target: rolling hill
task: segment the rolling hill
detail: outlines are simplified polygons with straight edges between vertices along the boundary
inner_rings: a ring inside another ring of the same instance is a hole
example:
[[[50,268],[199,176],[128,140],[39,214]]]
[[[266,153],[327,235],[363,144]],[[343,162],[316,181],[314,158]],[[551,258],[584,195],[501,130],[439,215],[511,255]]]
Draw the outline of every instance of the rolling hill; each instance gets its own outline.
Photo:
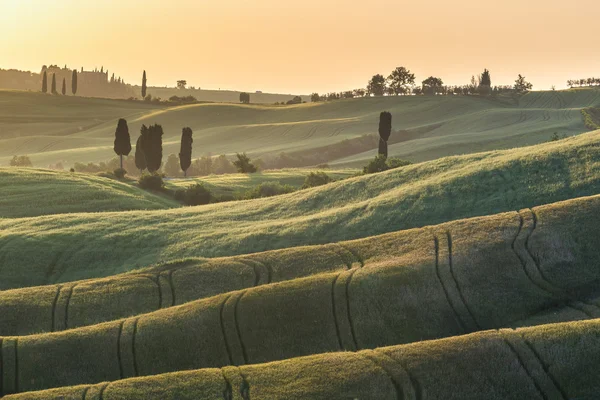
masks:
[[[581,109],[600,105],[600,91],[595,89],[549,92],[532,92],[522,97],[517,103],[509,99],[491,99],[474,96],[420,96],[365,98],[286,106],[246,105],[215,103],[162,108],[142,102],[50,96],[35,93],[0,91],[0,104],[11,106],[0,108],[0,164],[6,164],[14,154],[28,154],[36,166],[44,167],[62,160],[69,166],[75,162],[94,162],[105,161],[113,156],[112,145],[117,117],[127,117],[134,142],[141,124],[161,123],[165,129],[164,154],[178,153],[182,126],[190,126],[194,131],[194,155],[248,153],[255,157],[272,157],[282,152],[291,153],[320,151],[324,146],[340,144],[344,140],[376,132],[379,113],[384,109],[392,112],[399,142],[390,146],[390,154],[414,161],[430,160],[444,156],[527,145],[547,141],[553,133],[570,136],[586,131],[581,113]],[[374,155],[374,150],[326,161],[339,166],[359,166]],[[35,115],[31,115],[29,104],[35,104]]]
[[[5,393],[87,384],[194,369],[254,364],[337,351],[357,351],[463,335],[485,330],[600,317],[600,272],[597,267],[600,257],[594,246],[600,229],[600,195],[498,215],[450,222],[445,224],[317,248],[256,255],[247,259],[207,261],[196,265],[188,263],[99,281],[77,282],[67,285],[0,292],[1,327],[29,325],[2,338],[3,356],[18,363],[18,375],[5,359]],[[211,282],[228,283],[230,292],[194,300],[217,290]],[[506,332],[508,343],[519,347],[519,339]],[[90,314],[109,322],[90,321]],[[55,332],[30,335],[33,330]],[[113,320],[132,312],[132,318]],[[312,266],[302,262],[314,257]]]
[[[93,399],[117,400],[134,398],[186,400],[259,399],[281,400],[312,399],[319,400],[340,399],[395,400],[443,399],[447,400],[562,399],[594,399],[600,390],[600,378],[597,366],[600,359],[600,320],[558,324],[517,330],[490,331],[452,338],[350,353],[329,353],[264,364],[205,369],[128,379],[91,385],[85,385],[5,396],[7,400],[35,400],[52,398],[68,400]]]
[[[0,218],[32,217],[36,216],[67,213],[161,209],[178,207],[181,205],[167,197],[150,193],[128,184],[89,174],[83,174],[37,169],[13,168],[0,168],[0,184],[2,188],[2,195],[0,199]]]
[[[3,277],[0,288],[5,289],[107,276],[166,261],[188,257],[212,257],[236,255],[304,245],[319,244],[354,239],[458,219],[522,209],[571,198],[596,194],[600,191],[599,154],[600,130],[564,140],[518,149],[451,157],[412,165],[378,174],[353,178],[316,188],[270,198],[167,210],[68,214],[29,218],[0,220],[0,273]]]

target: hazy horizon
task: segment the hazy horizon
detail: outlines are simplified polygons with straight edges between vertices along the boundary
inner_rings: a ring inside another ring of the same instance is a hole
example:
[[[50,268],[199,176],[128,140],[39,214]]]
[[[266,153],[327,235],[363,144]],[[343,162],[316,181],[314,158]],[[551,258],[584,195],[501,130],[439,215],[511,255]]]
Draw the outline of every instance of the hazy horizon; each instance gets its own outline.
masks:
[[[147,70],[149,86],[175,86],[177,79],[187,79],[188,85],[209,89],[238,90],[301,94],[348,90],[365,86],[372,75],[380,73],[386,76],[397,66],[405,66],[415,73],[419,82],[431,75],[438,76],[448,85],[467,84],[472,76],[487,68],[491,71],[493,85],[512,84],[518,73],[525,75],[537,90],[566,87],[566,80],[600,75],[600,54],[591,50],[600,3],[592,0],[558,1],[531,0],[525,4],[516,0],[493,1],[485,4],[469,0],[458,0],[452,3],[436,1],[425,4],[404,4],[398,1],[374,0],[365,4],[343,3],[330,0],[307,0],[297,3],[262,0],[255,2],[240,0],[203,1],[174,0],[166,10],[162,1],[107,0],[93,3],[63,0],[50,3],[39,0],[0,0],[1,67],[39,72],[42,65],[56,64],[86,70],[103,67],[123,78],[129,84],[140,84],[142,71]]]

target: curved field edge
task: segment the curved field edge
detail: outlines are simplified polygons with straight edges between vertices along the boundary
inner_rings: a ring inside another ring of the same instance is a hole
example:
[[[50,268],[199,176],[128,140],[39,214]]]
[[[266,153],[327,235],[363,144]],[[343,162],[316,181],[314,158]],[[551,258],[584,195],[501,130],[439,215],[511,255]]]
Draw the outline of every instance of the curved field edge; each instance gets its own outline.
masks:
[[[368,253],[397,252],[394,257],[382,257],[376,262],[356,263],[345,269],[236,291],[121,320],[48,334],[2,337],[4,360],[17,360],[19,372],[15,390],[24,391],[106,381],[185,370],[260,363],[335,351],[353,351],[461,335],[486,329],[595,318],[600,317],[598,255],[594,245],[598,232],[600,197],[592,197],[497,216],[459,221],[434,227],[378,238],[377,247],[347,247],[357,253],[357,259],[369,259]],[[77,300],[72,296],[75,290],[70,288],[57,295],[57,306],[52,313],[64,326],[87,313],[84,295]],[[180,284],[187,281],[194,288],[193,270],[179,278],[180,294],[191,293]],[[156,304],[158,299],[148,296],[148,302]],[[44,313],[47,318],[51,310],[47,308]]]
[[[371,334],[353,332],[352,344],[359,346],[362,338],[384,337],[383,344],[395,344],[427,337],[451,336],[458,333],[517,324],[532,316],[541,321],[545,312],[567,306],[571,308],[570,319],[600,316],[596,301],[587,299],[597,295],[600,276],[594,267],[600,260],[594,249],[599,224],[600,196],[594,196],[513,212],[446,223],[441,225],[392,233],[353,241],[287,249],[228,258],[178,261],[108,278],[4,291],[0,291],[0,335],[21,335],[70,329],[155,311],[227,293],[244,290],[242,305],[257,293],[262,293],[260,303],[267,307],[281,305],[287,292],[305,293],[308,298],[312,289],[324,293],[345,283],[347,290],[359,291],[349,300],[348,293],[342,296],[343,302],[354,302],[353,309],[360,310],[383,294],[399,294],[399,300],[391,299],[367,315],[375,319],[386,320],[386,309],[400,324],[397,331],[383,325]],[[329,294],[322,298],[316,295],[288,313],[295,318],[287,325],[304,324],[301,315],[315,315],[331,306]],[[422,317],[417,310],[426,306],[434,314]],[[266,326],[273,323],[268,312],[261,323]],[[203,303],[196,302],[190,309],[203,309]],[[367,319],[368,326],[377,326],[378,322]],[[322,326],[331,322],[327,316]],[[363,286],[368,292],[360,294]]]
[[[380,400],[389,399],[421,399],[426,395],[428,399],[503,399],[510,398],[551,399],[592,398],[600,391],[600,373],[597,367],[600,360],[600,320],[548,325],[525,329],[490,331],[446,339],[358,352],[332,353],[286,360],[273,363],[178,372],[168,374],[71,387],[5,396],[7,400],[58,398],[77,400],[100,393],[105,400],[132,398],[161,399],[204,399],[225,400],[233,398],[276,399],[311,399],[354,398]]]
[[[15,218],[70,213],[140,210],[152,210],[179,207],[178,202],[148,192],[129,184],[89,174],[85,174],[29,168],[0,168],[0,183],[2,187],[2,195],[0,199],[0,218]]]
[[[0,221],[0,273],[4,278],[0,284],[0,290],[106,276],[137,269],[159,262],[188,257],[214,257],[246,254],[276,249],[349,240],[460,219],[531,207],[576,197],[597,194],[600,190],[600,130],[564,140],[518,149],[452,157],[408,166],[378,174],[348,179],[321,187],[270,198],[171,210],[47,216]]]

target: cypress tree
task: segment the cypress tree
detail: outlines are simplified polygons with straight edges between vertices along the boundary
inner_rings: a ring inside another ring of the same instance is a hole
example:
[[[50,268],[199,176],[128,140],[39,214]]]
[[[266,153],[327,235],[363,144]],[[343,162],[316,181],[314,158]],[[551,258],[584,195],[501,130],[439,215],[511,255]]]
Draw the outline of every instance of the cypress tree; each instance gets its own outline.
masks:
[[[51,92],[52,94],[56,94],[57,93],[56,86],[56,78],[55,73],[53,73],[52,80]]]
[[[137,140],[136,144],[135,159],[135,166],[139,169],[141,174],[146,167],[147,169],[146,159],[143,148],[143,141],[147,134],[148,128],[144,125],[142,125],[140,135]]]
[[[379,131],[380,138],[379,145],[379,154],[387,158],[388,154],[388,146],[387,142],[391,134],[392,124],[392,117],[391,113],[387,112],[383,112],[380,114]]]
[[[73,70],[72,77],[72,93],[74,96],[77,92],[78,77],[77,72],[76,70]]]
[[[182,169],[184,173],[184,177],[187,177],[187,171],[191,165],[192,151],[192,146],[193,140],[192,136],[193,132],[192,132],[191,128],[187,127],[182,129],[182,133],[181,144],[179,156],[181,169]]]
[[[43,73],[42,86],[42,91],[43,93],[47,93],[47,72],[45,69]]]
[[[66,78],[63,78],[62,87],[62,91],[61,89],[62,95],[66,95]]]
[[[127,122],[126,120],[121,118],[118,123],[115,133],[114,150],[116,154],[120,156],[120,168],[123,169],[123,155],[129,155],[131,148],[130,137]]]
[[[142,90],[141,95],[142,93],[142,99],[146,98],[147,86],[146,72],[144,69],[143,73],[142,84]]]
[[[161,125],[156,124],[150,126],[147,131],[146,137],[142,140],[143,148],[146,159],[147,168],[150,173],[154,173],[160,169],[162,162],[162,143],[163,129]]]

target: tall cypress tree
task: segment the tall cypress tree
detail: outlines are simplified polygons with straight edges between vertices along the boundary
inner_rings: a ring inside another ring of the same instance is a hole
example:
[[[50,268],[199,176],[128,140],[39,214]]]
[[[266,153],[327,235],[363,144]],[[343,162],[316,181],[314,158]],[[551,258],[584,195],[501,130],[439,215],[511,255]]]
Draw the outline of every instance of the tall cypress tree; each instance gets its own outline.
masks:
[[[146,158],[144,151],[144,147],[143,142],[146,138],[148,130],[148,128],[143,124],[140,131],[140,135],[138,138],[136,143],[135,160],[135,166],[139,169],[141,174],[147,167]]]
[[[162,142],[163,130],[161,125],[156,124],[149,127],[147,133],[146,138],[142,140],[143,148],[146,159],[147,168],[150,173],[154,173],[160,169],[162,162]]]
[[[75,70],[73,70],[72,77],[72,94],[75,95],[76,95],[78,87],[78,78],[77,71]]]
[[[43,93],[47,93],[47,71],[45,70],[43,71],[42,86],[42,91]]]
[[[120,168],[123,169],[123,156],[129,155],[131,148],[130,137],[127,122],[126,120],[121,118],[118,123],[115,133],[114,150],[116,154],[120,156]]]
[[[387,142],[391,134],[392,124],[392,117],[391,113],[385,111],[380,114],[379,131],[380,138],[379,145],[379,149],[378,153],[386,158],[387,158],[388,154],[388,146]]]
[[[52,94],[56,94],[57,93],[56,86],[56,78],[55,73],[53,73],[52,80],[51,88],[51,92]]]
[[[182,129],[182,133],[181,144],[179,156],[180,160],[180,166],[184,173],[184,177],[187,177],[187,171],[191,165],[192,151],[192,146],[193,140],[192,136],[193,132],[192,132],[191,128],[187,127]]]
[[[62,91],[62,95],[66,95],[66,78],[63,78],[61,93]]]
[[[141,95],[142,93],[142,99],[146,98],[147,86],[146,72],[144,69],[143,73],[142,84],[142,90]]]

